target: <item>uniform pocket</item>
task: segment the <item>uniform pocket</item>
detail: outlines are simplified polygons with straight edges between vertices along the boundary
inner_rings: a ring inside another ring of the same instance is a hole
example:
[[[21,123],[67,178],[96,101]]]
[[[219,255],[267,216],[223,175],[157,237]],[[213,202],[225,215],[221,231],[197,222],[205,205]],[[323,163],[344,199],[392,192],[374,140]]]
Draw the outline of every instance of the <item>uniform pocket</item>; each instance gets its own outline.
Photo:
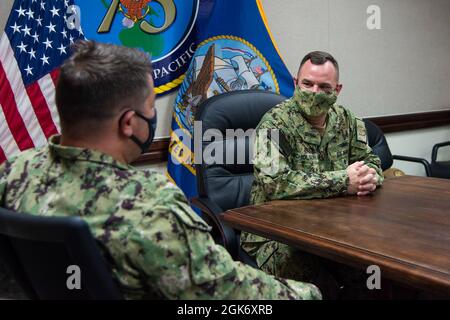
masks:
[[[299,171],[314,172],[319,172],[320,170],[319,162],[319,158],[318,154],[306,153],[302,154],[298,154],[294,159],[293,167],[294,169]]]
[[[349,164],[349,153],[348,144],[344,144],[346,145],[338,146],[339,147],[329,149],[328,152],[329,157],[333,170],[343,170],[347,168]]]

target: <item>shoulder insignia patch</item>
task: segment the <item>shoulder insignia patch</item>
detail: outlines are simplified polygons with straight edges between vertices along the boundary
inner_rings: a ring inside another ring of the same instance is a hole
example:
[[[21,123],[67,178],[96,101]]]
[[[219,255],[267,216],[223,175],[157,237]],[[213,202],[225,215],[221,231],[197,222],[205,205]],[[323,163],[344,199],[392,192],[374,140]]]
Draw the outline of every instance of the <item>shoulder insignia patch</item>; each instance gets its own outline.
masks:
[[[356,129],[357,141],[364,143],[367,143],[367,138],[365,125],[363,121],[359,119],[356,119]]]

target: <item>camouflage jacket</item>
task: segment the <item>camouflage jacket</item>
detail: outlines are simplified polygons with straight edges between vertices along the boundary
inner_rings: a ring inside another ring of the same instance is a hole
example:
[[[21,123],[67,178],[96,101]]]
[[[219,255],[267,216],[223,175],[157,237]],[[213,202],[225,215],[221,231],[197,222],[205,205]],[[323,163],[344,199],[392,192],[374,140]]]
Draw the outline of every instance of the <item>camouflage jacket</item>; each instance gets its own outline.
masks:
[[[0,206],[14,211],[46,216],[80,216],[86,221],[111,264],[113,275],[118,281],[126,298],[213,299],[316,299],[321,297],[317,288],[312,285],[288,280],[278,280],[261,271],[234,261],[224,248],[214,243],[209,233],[209,226],[192,211],[181,191],[164,176],[148,170],[140,170],[118,162],[108,155],[92,150],[60,146],[58,136],[53,136],[46,147],[25,152],[0,167]]]
[[[322,198],[346,194],[348,183],[347,167],[357,161],[363,161],[370,167],[374,168],[377,172],[379,184],[383,181],[380,159],[375,155],[367,144],[366,131],[363,121],[357,118],[348,110],[341,106],[335,105],[329,110],[325,131],[322,135],[306,121],[299,111],[299,105],[292,99],[288,99],[265,114],[256,130],[254,165],[254,173],[255,179],[252,187],[251,202],[255,204],[278,199],[299,199]],[[269,129],[279,129],[275,131]]]

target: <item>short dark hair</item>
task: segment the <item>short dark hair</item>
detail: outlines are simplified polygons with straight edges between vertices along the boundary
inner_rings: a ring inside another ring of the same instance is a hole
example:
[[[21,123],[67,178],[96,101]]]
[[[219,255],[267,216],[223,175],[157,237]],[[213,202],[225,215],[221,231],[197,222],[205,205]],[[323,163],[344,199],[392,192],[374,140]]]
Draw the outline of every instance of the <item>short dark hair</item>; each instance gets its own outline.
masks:
[[[309,60],[310,60],[312,64],[317,65],[322,65],[329,61],[334,65],[336,72],[336,76],[338,81],[339,79],[339,67],[338,63],[334,57],[330,54],[326,52],[320,51],[315,51],[308,53],[302,60],[299,68],[299,72],[303,65]]]
[[[71,48],[72,56],[62,65],[56,87],[56,104],[62,125],[73,127],[87,121],[99,122],[110,118],[119,113],[126,103],[133,103],[136,108],[141,107],[150,94],[149,85],[149,77],[152,71],[150,56],[139,49],[135,49],[91,41],[79,40]]]

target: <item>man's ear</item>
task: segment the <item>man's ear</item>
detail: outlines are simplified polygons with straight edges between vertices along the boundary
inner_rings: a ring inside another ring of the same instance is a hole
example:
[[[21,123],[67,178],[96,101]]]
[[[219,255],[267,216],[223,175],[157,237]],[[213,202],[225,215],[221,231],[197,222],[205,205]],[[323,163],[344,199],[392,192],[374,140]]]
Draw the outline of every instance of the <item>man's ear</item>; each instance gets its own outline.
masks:
[[[125,136],[128,138],[132,136],[133,134],[133,125],[132,127],[133,117],[136,111],[131,110],[127,110],[121,117],[119,121],[119,130],[120,134]]]
[[[342,84],[338,84],[336,87],[336,92],[338,96],[341,91],[343,86]]]

